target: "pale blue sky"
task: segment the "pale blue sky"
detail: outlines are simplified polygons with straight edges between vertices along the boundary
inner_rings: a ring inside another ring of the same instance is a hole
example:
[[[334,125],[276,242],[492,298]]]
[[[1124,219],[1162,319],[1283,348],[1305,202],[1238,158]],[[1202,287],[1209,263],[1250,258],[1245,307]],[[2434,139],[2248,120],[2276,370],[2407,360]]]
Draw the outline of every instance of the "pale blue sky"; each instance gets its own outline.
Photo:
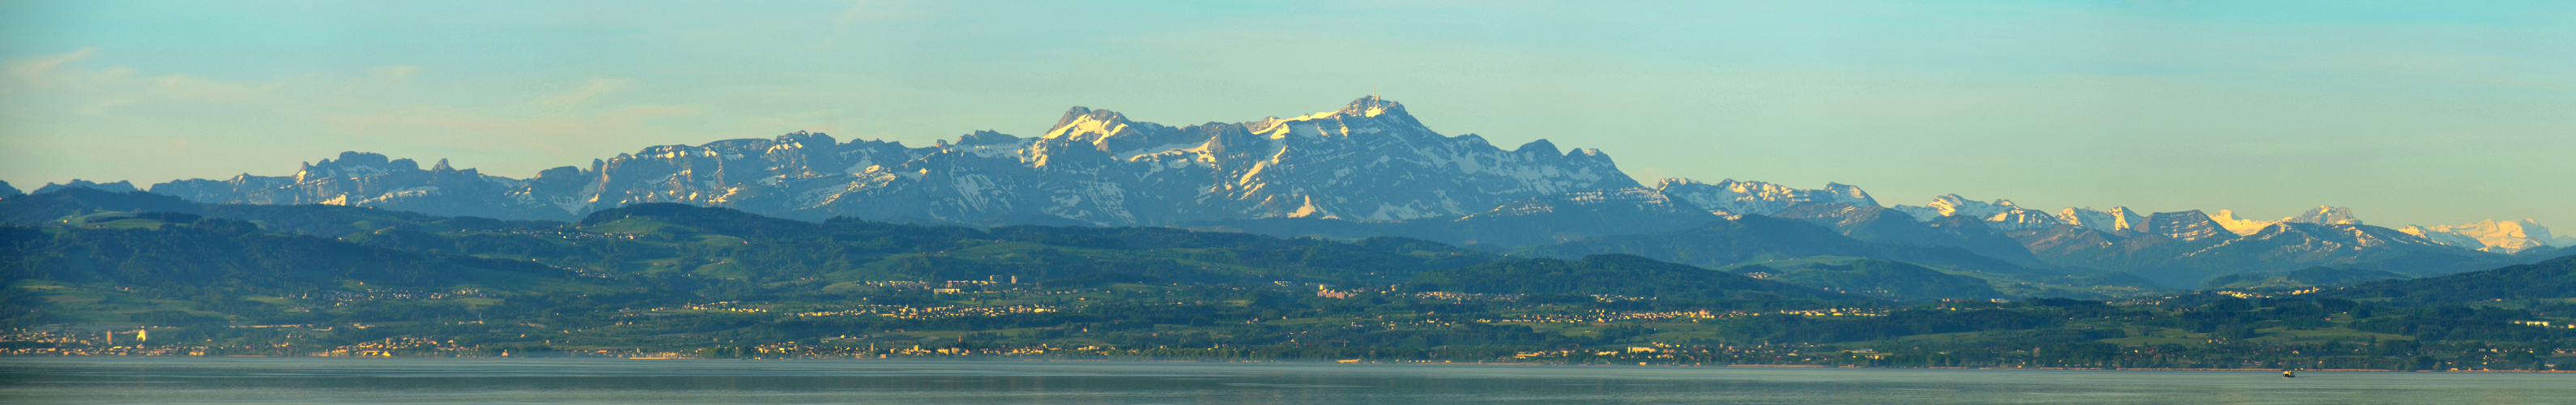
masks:
[[[1563,147],[1601,148],[1636,176],[1760,180],[1814,188],[1829,181],[1860,185],[1888,203],[1919,204],[1942,192],[2045,208],[2124,205],[2147,211],[2232,209],[2255,218],[2278,218],[2321,203],[2351,207],[2375,225],[2443,224],[2528,217],[2576,231],[2576,2],[2290,2],[2118,1],[1621,3],[1615,6],[1541,2],[777,2],[224,2],[0,1],[0,177],[23,189],[73,179],[154,181],[280,174],[344,150],[372,151],[516,177],[654,145],[768,136],[800,130],[919,144],[982,129],[1036,136],[1070,105],[1104,108],[1171,125],[1324,112],[1372,91],[1406,104],[1422,121],[1447,134],[1477,133],[1507,147],[1543,137]]]

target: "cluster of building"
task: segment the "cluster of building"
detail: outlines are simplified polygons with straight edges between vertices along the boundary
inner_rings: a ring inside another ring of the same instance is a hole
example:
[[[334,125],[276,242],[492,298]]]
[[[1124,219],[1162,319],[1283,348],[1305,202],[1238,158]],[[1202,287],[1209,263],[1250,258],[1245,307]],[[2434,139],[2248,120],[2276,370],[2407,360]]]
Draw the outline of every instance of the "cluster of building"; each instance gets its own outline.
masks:
[[[372,290],[363,292],[343,291],[320,291],[303,294],[293,298],[304,300],[315,300],[341,302],[350,302],[388,300],[402,301],[437,300],[478,297],[491,297],[496,294],[485,290],[468,288],[451,291]]]
[[[353,357],[393,357],[399,352],[407,356],[431,355],[436,356],[457,356],[467,353],[471,348],[457,346],[451,339],[446,341],[412,337],[396,337],[341,346],[331,350],[310,354],[316,356]]]
[[[860,281],[855,284],[873,287],[895,289],[928,289],[934,293],[949,294],[965,292],[969,288],[983,289],[996,285],[1019,285],[1019,280],[1017,276],[1008,276],[992,275],[983,280],[910,281]]]
[[[1526,296],[1522,294],[1492,294],[1470,293],[1442,292],[1436,291],[1432,292],[1421,292],[1413,294],[1415,298],[1422,299],[1463,302],[1476,301],[1506,301],[1517,300]]]
[[[1887,355],[1871,349],[1842,350],[1802,344],[1714,345],[1682,345],[1651,342],[1643,345],[1599,348],[1574,348],[1516,353],[1511,358],[1522,359],[1547,359],[1551,360],[1586,357],[1612,357],[1635,360],[1650,359],[1694,359],[1715,356],[1765,355],[1770,356],[1802,356],[1829,355],[1868,358],[1880,358]]]
[[[1652,322],[1694,318],[1711,319],[1776,314],[1811,316],[1886,316],[1886,310],[1858,308],[1827,308],[1800,310],[1781,310],[1772,312],[1689,310],[1663,311],[1629,311],[1617,312],[1597,309],[1585,312],[1546,314],[1529,314],[1508,318],[1478,319],[1477,322],[1490,323],[1506,322],[1529,323],[1605,323],[1621,321],[1639,321]]]
[[[1809,316],[1887,316],[1887,309],[1871,308],[1824,308],[1822,309],[1790,310],[1779,310],[1778,314],[1785,314]]]
[[[202,347],[184,346],[157,346],[147,345],[150,333],[148,329],[89,331],[77,329],[66,328],[53,331],[39,331],[22,329],[12,330],[0,335],[0,341],[11,342],[13,347],[0,348],[0,355],[15,355],[112,356],[145,355],[204,355],[206,349]]]
[[[773,358],[873,358],[951,356],[1032,356],[1055,355],[1100,355],[1113,354],[1116,349],[1093,346],[1071,348],[1040,344],[1036,345],[978,348],[963,347],[927,348],[917,344],[907,347],[879,347],[872,345],[865,347],[816,346],[799,344],[795,342],[781,342],[749,347],[738,357]],[[664,353],[658,356],[638,358],[668,358],[682,356],[678,353]]]
[[[608,234],[558,229],[554,228],[546,228],[542,229],[510,229],[486,232],[494,234],[518,235],[552,239],[633,239],[635,235],[631,234]]]
[[[2576,329],[2576,324],[2557,325],[2553,326],[2552,322],[2547,320],[2525,320],[2523,321],[2510,321],[2515,324],[2545,328],[2553,328]]]
[[[654,310],[670,310],[675,309],[729,312],[762,313],[768,312],[767,308],[735,306],[740,303],[733,301],[720,301],[718,302],[703,304],[687,304],[677,308],[657,308]]]
[[[1476,321],[1485,323],[1508,322],[1533,323],[1605,323],[1619,321],[1662,321],[1680,318],[1717,318],[1752,315],[1743,311],[1725,312],[1712,312],[1704,309],[1691,311],[1632,311],[1616,312],[1605,310],[1594,310],[1587,312],[1544,314],[1529,314],[1511,318],[1481,319]]]
[[[959,306],[917,307],[886,305],[864,305],[842,310],[798,312],[792,315],[815,317],[844,316],[879,316],[903,319],[929,319],[959,317],[992,317],[1008,315],[1059,312],[1057,308],[1035,305],[1022,305],[975,307]]]

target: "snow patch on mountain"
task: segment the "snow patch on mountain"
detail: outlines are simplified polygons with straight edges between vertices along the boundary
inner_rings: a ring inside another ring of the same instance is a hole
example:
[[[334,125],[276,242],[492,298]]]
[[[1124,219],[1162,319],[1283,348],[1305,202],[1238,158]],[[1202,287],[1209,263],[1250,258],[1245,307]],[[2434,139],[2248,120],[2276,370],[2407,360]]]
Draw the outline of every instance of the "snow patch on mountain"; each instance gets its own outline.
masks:
[[[1980,218],[1991,228],[2008,231],[2037,230],[2047,229],[2064,224],[2057,216],[2043,211],[2012,207],[2007,210]]]
[[[2279,221],[2267,221],[2243,219],[2237,217],[2231,210],[2221,209],[2211,219],[2229,231],[2241,235],[2249,235],[2259,232],[2264,228]]]
[[[1933,198],[1926,206],[1897,205],[1889,208],[1912,215],[1917,221],[1928,221],[1947,216],[1966,216],[1983,219],[2021,208],[2010,201],[1999,199],[1992,202],[1983,202],[1971,200],[1956,194],[1947,194]]]
[[[2073,207],[2062,209],[2057,215],[2060,223],[2107,232],[2121,232],[2130,230],[2143,224],[2147,217],[2137,214],[2126,206],[2114,207],[2107,211]]]

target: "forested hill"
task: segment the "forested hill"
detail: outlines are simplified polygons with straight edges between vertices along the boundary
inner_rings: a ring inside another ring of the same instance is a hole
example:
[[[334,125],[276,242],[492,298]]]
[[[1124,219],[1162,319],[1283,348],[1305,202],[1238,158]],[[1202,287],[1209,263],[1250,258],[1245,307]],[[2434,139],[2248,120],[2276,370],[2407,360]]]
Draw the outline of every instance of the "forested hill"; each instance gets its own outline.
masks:
[[[1518,260],[1426,241],[1384,236],[1349,242],[1172,229],[1014,226],[982,230],[951,226],[922,226],[836,218],[820,223],[773,218],[726,209],[674,204],[642,204],[599,211],[575,223],[455,218],[337,206],[199,205],[157,195],[77,189],[0,201],[0,210],[13,222],[42,228],[7,228],[13,278],[180,287],[232,286],[244,293],[279,295],[331,288],[341,280],[385,288],[436,290],[465,287],[503,291],[540,291],[572,284],[640,289],[676,300],[754,296],[825,296],[881,283],[1008,280],[1074,286],[1114,283],[1306,284],[1351,288],[1407,282],[1423,272],[1486,264],[1495,269],[1561,266],[1553,259]],[[1575,262],[1584,276],[1614,283],[1568,284],[1545,277],[1491,277],[1460,288],[1652,297],[1667,289],[1677,298],[1810,298],[1839,297],[1814,288],[1764,281],[1693,267],[1623,256]],[[551,281],[506,282],[478,274],[494,272],[548,276]]]
[[[1579,260],[1535,259],[1501,262],[1427,272],[1415,277],[1409,287],[1418,291],[1445,291],[1493,294],[1571,295],[1591,294],[1676,299],[1769,299],[1856,300],[1860,297],[1822,291],[1810,287],[1763,280],[1629,255],[1610,254],[1588,256]]]
[[[1823,256],[1871,257],[2000,273],[2040,273],[2012,263],[1975,254],[1960,248],[1865,242],[1838,233],[1826,227],[1797,220],[1745,214],[1733,219],[1720,219],[1696,228],[1661,233],[1599,237],[1581,241],[1519,249],[1514,253],[1533,256],[1570,258],[1596,254],[1627,254],[1707,267],[1725,266],[1752,261]]]
[[[2367,283],[2323,293],[2332,296],[2357,299],[2379,299],[2414,304],[2460,304],[2502,300],[2565,299],[2576,298],[2576,254],[2531,264],[2516,265],[2490,270],[2411,280],[2390,280]]]
[[[342,289],[346,282],[390,288],[441,288],[470,283],[484,273],[555,275],[563,271],[535,262],[427,253],[356,244],[337,240],[289,234],[263,232],[249,222],[174,213],[144,213],[98,224],[94,227],[50,228],[0,227],[1,265],[10,269],[9,278],[109,284],[131,288],[202,290],[207,293],[286,295]]]
[[[431,276],[462,271],[424,263],[470,263],[473,268],[511,268],[521,272],[585,274],[607,279],[675,276],[766,285],[785,292],[875,281],[981,280],[1016,277],[1027,280],[1109,280],[1206,283],[1272,283],[1378,284],[1403,281],[1419,271],[1489,262],[1501,257],[1419,241],[1385,237],[1351,243],[1153,228],[1002,227],[990,230],[839,220],[817,223],[763,217],[726,209],[669,204],[643,204],[601,211],[577,223],[507,223],[473,219],[369,214],[366,209],[259,207],[271,210],[302,210],[304,215],[248,215],[254,217],[293,217],[296,229],[354,229],[336,239],[268,232],[255,222],[180,213],[136,213],[88,209],[57,220],[72,226],[8,229],[13,262],[30,271],[11,274],[13,278],[63,278],[67,281],[105,280],[96,275],[134,273],[118,282],[261,280],[260,268],[286,275],[312,273],[318,278],[295,284],[302,288],[350,268],[394,269],[414,287],[439,287]],[[190,211],[238,213],[233,206],[213,206]],[[265,218],[261,222],[286,222],[286,218]]]

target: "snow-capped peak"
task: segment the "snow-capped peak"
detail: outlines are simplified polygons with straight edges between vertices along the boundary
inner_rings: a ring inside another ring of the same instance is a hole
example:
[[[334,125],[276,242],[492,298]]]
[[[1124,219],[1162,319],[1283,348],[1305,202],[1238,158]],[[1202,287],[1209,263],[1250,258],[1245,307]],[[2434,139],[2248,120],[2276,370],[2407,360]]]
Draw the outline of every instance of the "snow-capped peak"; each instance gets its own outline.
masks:
[[[2264,228],[2279,221],[2263,221],[2238,218],[2231,210],[2222,209],[2210,218],[2232,233],[2243,235],[2249,235],[2259,232]]]
[[[1091,143],[1124,131],[1133,123],[1120,113],[1104,109],[1093,109],[1086,107],[1076,106],[1069,109],[1054,127],[1041,137],[1049,139],[1064,138],[1082,142]]]
[[[2342,207],[2319,206],[2296,216],[2285,218],[2280,222],[2288,222],[2326,224],[2360,225],[2364,222],[2357,219],[2350,208]]]
[[[1402,115],[1404,111],[1401,103],[1384,99],[1374,94],[1354,100],[1336,113],[1344,115],[1367,117],[1375,117],[1390,113]]]

